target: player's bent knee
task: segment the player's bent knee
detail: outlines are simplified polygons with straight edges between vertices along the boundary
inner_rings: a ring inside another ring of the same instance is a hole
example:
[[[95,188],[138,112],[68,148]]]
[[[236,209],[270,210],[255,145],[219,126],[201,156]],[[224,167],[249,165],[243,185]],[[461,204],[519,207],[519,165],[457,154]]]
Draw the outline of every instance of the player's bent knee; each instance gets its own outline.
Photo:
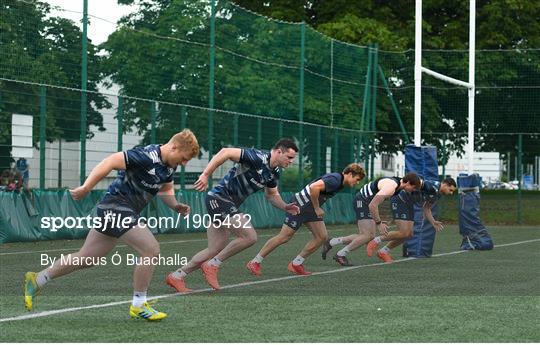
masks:
[[[160,252],[160,246],[158,242],[154,242],[156,243],[151,244],[143,251],[142,256],[147,257],[155,257],[159,256]]]
[[[255,233],[251,234],[249,234],[249,235],[245,237],[245,242],[250,246],[256,243],[257,241],[257,234]]]

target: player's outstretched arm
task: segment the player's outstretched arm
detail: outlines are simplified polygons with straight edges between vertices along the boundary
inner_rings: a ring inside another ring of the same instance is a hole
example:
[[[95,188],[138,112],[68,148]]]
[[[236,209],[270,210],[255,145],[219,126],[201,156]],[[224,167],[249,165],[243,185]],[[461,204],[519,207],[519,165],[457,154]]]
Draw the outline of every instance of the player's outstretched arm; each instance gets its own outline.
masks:
[[[218,167],[228,160],[231,160],[237,163],[240,159],[242,150],[238,148],[223,148],[213,157],[194,185],[197,191],[203,191],[207,189],[208,183],[208,179]]]
[[[322,218],[324,215],[324,210],[320,207],[319,202],[319,196],[321,192],[325,190],[325,185],[323,180],[318,180],[310,185],[309,187],[310,191],[310,198],[314,209],[317,216]]]
[[[190,206],[186,204],[178,203],[175,196],[174,191],[174,186],[172,181],[163,185],[157,195],[168,207],[172,209],[178,213],[187,214],[190,212]]]
[[[82,186],[76,188],[70,191],[71,194],[74,200],[81,200],[88,192],[92,190],[95,185],[106,176],[113,170],[125,170],[126,166],[123,152],[117,152],[107,157],[98,164],[91,172]]]
[[[433,216],[431,209],[433,205],[432,203],[426,202],[423,207],[423,211],[426,218],[432,225],[434,227],[436,231],[440,231],[443,229],[443,225],[441,221],[436,221]]]
[[[277,187],[272,188],[266,187],[265,190],[265,196],[268,201],[275,207],[289,213],[294,215],[299,213],[299,208],[296,204],[292,203],[288,204],[284,202],[279,192]]]
[[[387,180],[379,181],[379,192],[375,195],[373,199],[369,205],[369,209],[373,220],[377,223],[378,230],[381,235],[386,235],[388,232],[388,224],[382,221],[379,214],[379,205],[387,199],[392,196],[397,185],[394,181]]]

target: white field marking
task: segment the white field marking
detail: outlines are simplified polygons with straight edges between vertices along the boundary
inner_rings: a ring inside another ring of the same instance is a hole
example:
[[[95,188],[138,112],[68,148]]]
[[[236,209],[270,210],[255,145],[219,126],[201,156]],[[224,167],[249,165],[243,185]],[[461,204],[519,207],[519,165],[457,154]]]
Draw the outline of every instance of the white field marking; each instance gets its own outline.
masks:
[[[75,248],[65,248],[53,249],[38,251],[26,251],[10,252],[6,252],[0,253],[0,256],[20,254],[30,254],[43,253],[63,251],[78,251],[81,247]],[[205,242],[208,240],[205,238],[203,239],[180,240],[172,241],[164,241],[158,243],[161,244],[176,244],[180,243],[201,242]],[[347,230],[351,229],[340,228],[336,228],[338,229],[333,229],[328,231],[329,233],[334,232],[338,232]],[[258,238],[274,237],[278,233],[275,234],[270,234],[258,235]],[[116,245],[115,248],[119,248],[130,247],[124,244]],[[308,234],[312,233],[308,231],[306,232],[297,233],[296,236],[301,235]],[[170,234],[164,234],[167,235],[172,235]],[[353,231],[357,228],[355,227]],[[83,238],[79,240],[84,240]],[[200,232],[201,234],[204,232]],[[356,232],[353,233],[356,234]]]
[[[323,275],[348,271],[362,268],[380,266],[389,264],[382,262],[377,263],[348,267],[313,273],[309,276],[303,276],[293,275],[269,279],[233,284],[221,287],[222,290],[261,284],[288,280],[292,279],[307,278],[311,276]],[[131,300],[125,300],[123,301],[113,302],[102,304],[98,304],[86,306],[52,310],[29,314],[25,314],[17,316],[0,319],[0,322],[14,321],[31,319],[82,310],[102,308],[119,305],[131,303]],[[174,293],[152,297],[150,300],[155,299],[163,299],[181,295],[189,295],[212,291],[214,290],[210,288],[206,288],[204,289],[198,289],[188,293]],[[536,242],[540,241],[540,238],[536,239],[528,240],[518,242],[496,245],[495,248],[505,247],[528,243]],[[461,250],[451,252],[436,254],[431,257],[438,257],[458,254],[472,252],[468,250]],[[392,264],[416,260],[416,258],[406,258],[393,261]]]

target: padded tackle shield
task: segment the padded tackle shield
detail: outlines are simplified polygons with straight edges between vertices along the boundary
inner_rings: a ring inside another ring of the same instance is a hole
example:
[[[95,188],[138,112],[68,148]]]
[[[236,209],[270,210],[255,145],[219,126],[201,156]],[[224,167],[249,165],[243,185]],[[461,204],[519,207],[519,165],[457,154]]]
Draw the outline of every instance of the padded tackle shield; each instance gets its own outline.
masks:
[[[432,254],[436,231],[430,223],[425,219],[422,205],[418,203],[414,205],[414,233],[412,238],[403,244],[403,256],[422,257],[430,257]],[[423,180],[439,181],[438,173],[437,150],[435,146],[423,146],[419,147],[414,145],[407,145],[405,151],[405,172],[416,172]],[[432,208],[432,213],[436,219],[438,216],[439,208],[436,203]]]
[[[480,210],[480,188],[481,180],[478,174],[474,174],[466,176],[458,176],[457,181],[460,199],[459,212],[459,226],[462,237],[461,250],[491,250],[493,247],[493,242],[491,237],[486,228],[482,223],[479,216]]]

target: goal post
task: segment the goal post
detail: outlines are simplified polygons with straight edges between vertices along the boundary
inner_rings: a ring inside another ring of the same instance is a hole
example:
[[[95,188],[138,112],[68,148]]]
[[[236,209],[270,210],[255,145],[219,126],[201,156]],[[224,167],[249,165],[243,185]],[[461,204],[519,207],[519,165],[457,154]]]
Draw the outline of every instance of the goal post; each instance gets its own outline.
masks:
[[[468,82],[462,81],[436,72],[422,66],[422,0],[416,0],[415,7],[415,63],[414,68],[415,90],[414,113],[414,144],[421,147],[421,103],[422,73],[425,73],[433,77],[452,84],[468,88],[468,145],[467,149],[468,163],[468,173],[473,175],[474,169],[474,108],[475,86],[475,54],[476,0],[470,0],[469,5],[469,78]]]

